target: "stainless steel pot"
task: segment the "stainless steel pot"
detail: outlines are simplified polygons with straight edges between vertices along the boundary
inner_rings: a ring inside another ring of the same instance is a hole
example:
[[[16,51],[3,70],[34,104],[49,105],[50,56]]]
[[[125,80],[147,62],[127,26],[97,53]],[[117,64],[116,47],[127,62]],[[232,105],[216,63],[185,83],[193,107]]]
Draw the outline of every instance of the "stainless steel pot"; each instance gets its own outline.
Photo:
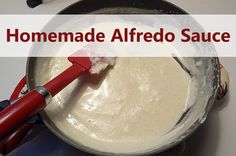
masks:
[[[195,100],[191,102],[195,104],[187,111],[181,119],[176,126],[175,132],[168,135],[169,139],[166,144],[154,149],[149,150],[144,153],[121,153],[107,153],[103,151],[95,150],[91,148],[86,147],[70,138],[68,136],[69,131],[65,133],[56,127],[54,123],[50,118],[46,109],[40,113],[45,123],[50,130],[59,137],[69,144],[70,144],[79,149],[92,153],[102,155],[111,155],[115,154],[130,155],[138,155],[158,153],[171,147],[177,144],[182,141],[199,127],[205,120],[214,103],[217,98],[219,91],[223,94],[225,93],[223,89],[224,89],[228,86],[224,87],[220,85],[220,76],[221,78],[219,59],[215,57],[211,58],[181,58],[190,64],[202,61],[203,65],[200,70],[202,75],[205,75],[205,77],[198,77],[198,91]],[[134,13],[141,14],[184,14],[187,13],[174,5],[164,1],[138,0],[122,0],[118,1],[114,0],[102,0],[98,1],[92,0],[83,0],[85,1],[78,2],[70,6],[61,12],[61,14],[128,14]],[[47,66],[41,66],[49,63],[52,58],[28,58],[27,69],[27,84],[29,89],[31,90],[42,83],[42,78],[39,71],[43,68],[47,68]],[[37,47],[34,45],[31,51],[38,51]],[[56,105],[57,103],[54,99],[50,105]],[[58,112],[59,117],[61,112]],[[68,105],[70,102],[68,100]]]

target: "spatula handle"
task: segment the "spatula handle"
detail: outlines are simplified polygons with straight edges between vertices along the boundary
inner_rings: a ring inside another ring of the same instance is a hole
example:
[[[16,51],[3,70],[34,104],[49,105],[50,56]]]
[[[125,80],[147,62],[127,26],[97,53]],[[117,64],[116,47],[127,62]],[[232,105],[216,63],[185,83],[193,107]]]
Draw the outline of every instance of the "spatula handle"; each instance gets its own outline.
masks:
[[[8,107],[4,110],[0,112],[0,139],[12,132],[14,130],[30,117],[38,112],[43,109],[46,105],[45,99],[43,95],[38,92],[37,90],[34,90],[28,93],[24,96],[16,101],[15,103]]]
[[[63,72],[52,80],[50,81],[42,87],[40,86],[36,88],[37,89],[31,91],[24,96],[19,99],[10,106],[4,110],[0,112],[0,139],[1,139],[8,134],[25,122],[27,119],[40,111],[50,102],[51,98],[63,89],[81,74],[86,71],[86,69],[80,65],[75,63],[70,67]]]
[[[79,77],[82,73],[86,71],[86,69],[80,65],[76,63],[75,63],[72,65],[67,69],[59,75],[52,80],[50,81],[46,84],[44,86],[50,93],[53,97],[55,95],[63,89],[74,80]]]

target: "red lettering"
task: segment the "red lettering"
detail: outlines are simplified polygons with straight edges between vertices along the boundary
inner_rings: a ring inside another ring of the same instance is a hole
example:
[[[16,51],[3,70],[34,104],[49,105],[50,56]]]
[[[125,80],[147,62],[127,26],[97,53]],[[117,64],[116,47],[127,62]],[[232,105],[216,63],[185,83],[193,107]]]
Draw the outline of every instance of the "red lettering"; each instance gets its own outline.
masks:
[[[7,29],[7,42],[11,42],[11,37],[14,37],[16,43],[17,41],[18,43],[18,36],[19,30],[17,29],[16,28],[14,33],[12,33],[11,34],[10,29]]]
[[[96,36],[96,40],[99,42],[104,42],[105,36],[105,34],[101,32],[99,32]]]
[[[111,42],[114,42],[116,40],[120,40],[118,41],[123,42],[123,39],[121,33],[119,29],[115,29],[113,35],[111,39]]]
[[[230,40],[230,34],[228,32],[224,32],[222,35],[222,41],[227,42],[231,41]]]

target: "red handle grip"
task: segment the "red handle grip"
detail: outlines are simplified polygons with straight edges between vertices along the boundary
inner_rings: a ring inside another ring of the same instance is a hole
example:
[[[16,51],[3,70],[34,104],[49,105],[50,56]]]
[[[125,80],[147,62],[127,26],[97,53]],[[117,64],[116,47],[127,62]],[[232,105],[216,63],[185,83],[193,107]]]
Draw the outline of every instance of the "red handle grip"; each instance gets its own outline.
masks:
[[[8,134],[14,130],[22,124],[30,117],[42,110],[46,105],[45,99],[43,95],[41,95],[38,91],[34,90],[33,90],[18,100],[12,105],[7,108],[1,112],[0,113],[0,139],[1,139]],[[59,92],[75,79],[82,73],[86,71],[86,69],[80,65],[75,63],[74,64],[52,80],[47,83],[44,87],[51,95],[52,96],[56,95]]]
[[[31,129],[33,125],[33,123],[24,123],[23,125],[19,127],[15,132],[10,135],[5,138],[7,139],[1,140],[0,145],[0,153],[4,155],[5,155],[12,151],[20,142],[27,134]],[[26,84],[26,76],[24,76],[17,85],[12,94],[9,100],[12,101],[13,101],[18,98],[22,90]]]
[[[2,142],[0,144],[0,148],[1,154],[6,155],[13,150],[14,150],[14,149],[27,134],[31,129],[33,126],[34,125],[30,123],[26,123],[24,124],[12,134]]]
[[[16,101],[13,105],[0,112],[0,137],[1,139],[23,123],[27,119],[41,110],[46,106],[44,97],[35,90],[33,90],[25,95],[25,96]]]

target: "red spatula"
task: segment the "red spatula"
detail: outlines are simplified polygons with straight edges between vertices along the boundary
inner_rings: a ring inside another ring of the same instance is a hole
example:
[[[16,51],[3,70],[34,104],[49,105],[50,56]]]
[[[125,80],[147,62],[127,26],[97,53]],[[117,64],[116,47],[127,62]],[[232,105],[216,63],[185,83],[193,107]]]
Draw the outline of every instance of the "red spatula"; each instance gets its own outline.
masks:
[[[43,86],[36,87],[35,89],[31,91],[21,98],[19,99],[13,104],[4,110],[0,112],[0,139],[1,139],[26,121],[28,118],[42,110],[51,100],[52,97],[54,96],[82,74],[89,72],[93,65],[89,57],[77,57],[73,56],[68,58],[68,59],[72,64],[69,68]]]

